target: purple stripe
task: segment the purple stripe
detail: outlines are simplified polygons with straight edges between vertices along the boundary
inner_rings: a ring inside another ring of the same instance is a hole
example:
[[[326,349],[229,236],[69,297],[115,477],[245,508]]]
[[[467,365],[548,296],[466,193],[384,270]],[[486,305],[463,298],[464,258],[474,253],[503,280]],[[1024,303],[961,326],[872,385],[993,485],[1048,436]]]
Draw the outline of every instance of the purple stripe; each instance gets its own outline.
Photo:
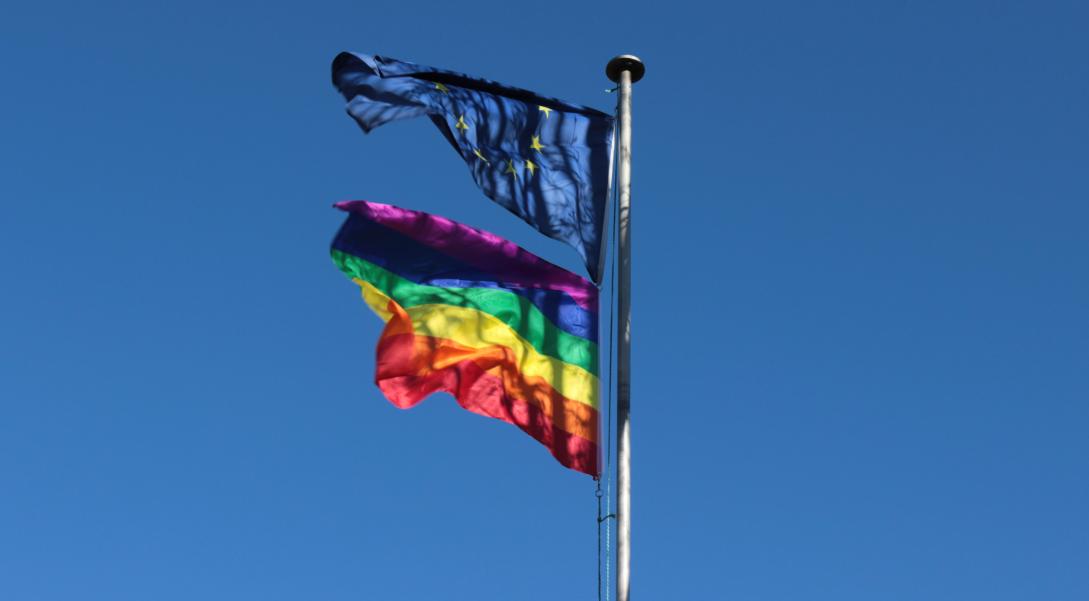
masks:
[[[476,268],[491,274],[499,281],[527,288],[539,288],[565,291],[582,309],[597,313],[597,288],[587,280],[542,259],[511,242],[491,233],[467,226],[440,216],[367,201],[344,201],[334,204],[339,209],[365,217]]]

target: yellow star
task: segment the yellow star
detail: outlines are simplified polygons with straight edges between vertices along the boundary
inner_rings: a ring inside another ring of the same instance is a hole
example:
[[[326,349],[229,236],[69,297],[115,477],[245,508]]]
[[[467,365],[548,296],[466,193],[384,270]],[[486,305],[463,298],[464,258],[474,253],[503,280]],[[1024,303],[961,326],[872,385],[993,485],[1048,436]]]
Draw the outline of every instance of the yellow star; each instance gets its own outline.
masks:
[[[462,131],[465,131],[469,129],[469,127],[464,119],[464,115],[460,115],[456,124],[455,128]]]
[[[489,162],[480,151],[479,149],[474,149],[474,154],[479,158],[485,162],[486,164],[490,164],[490,160]]]
[[[531,149],[540,152],[543,148],[540,142],[540,136],[532,136]]]
[[[540,106],[539,104],[539,110],[545,113],[546,120],[547,119],[548,119],[553,109],[549,108],[550,107]]]
[[[445,94],[449,94],[449,90],[446,86],[441,83],[435,83],[435,88]]]
[[[507,168],[505,172],[512,174],[517,178],[518,174],[515,168],[512,160],[507,160]]]
[[[535,169],[536,171],[537,167],[532,161],[527,160],[525,161],[526,169],[530,172],[531,176],[535,174]]]

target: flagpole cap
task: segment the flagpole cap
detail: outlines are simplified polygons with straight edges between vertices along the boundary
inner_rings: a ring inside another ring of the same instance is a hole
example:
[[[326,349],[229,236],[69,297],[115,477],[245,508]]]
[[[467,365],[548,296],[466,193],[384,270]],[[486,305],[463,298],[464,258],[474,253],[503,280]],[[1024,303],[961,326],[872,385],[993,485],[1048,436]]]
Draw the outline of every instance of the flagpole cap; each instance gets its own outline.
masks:
[[[628,54],[613,57],[606,66],[606,74],[611,81],[619,83],[621,72],[626,70],[631,73],[631,82],[634,83],[642,79],[645,73],[645,67],[642,61],[638,57]]]

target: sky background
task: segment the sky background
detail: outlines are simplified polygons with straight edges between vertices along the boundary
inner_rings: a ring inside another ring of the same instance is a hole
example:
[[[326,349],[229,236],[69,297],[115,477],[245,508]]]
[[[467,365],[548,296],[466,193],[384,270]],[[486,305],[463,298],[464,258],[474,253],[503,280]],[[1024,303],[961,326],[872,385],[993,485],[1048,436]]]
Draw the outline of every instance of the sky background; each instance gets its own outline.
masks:
[[[444,394],[404,413],[387,403],[371,382],[380,323],[328,258],[328,244],[342,218],[330,203],[360,198],[431,211],[497,232],[572,270],[581,269],[573,251],[540,235],[477,192],[465,166],[427,119],[394,123],[364,137],[329,81],[329,63],[341,49],[368,52],[466,72],[611,111],[604,66],[615,53],[638,53],[648,67],[634,94],[633,241],[633,594],[637,599],[1082,601],[1089,596],[1089,10],[1084,2],[680,2],[663,3],[59,2],[8,3],[0,20],[0,593],[4,600],[596,599],[596,546],[594,481],[558,465],[543,447],[511,426],[462,411]]]

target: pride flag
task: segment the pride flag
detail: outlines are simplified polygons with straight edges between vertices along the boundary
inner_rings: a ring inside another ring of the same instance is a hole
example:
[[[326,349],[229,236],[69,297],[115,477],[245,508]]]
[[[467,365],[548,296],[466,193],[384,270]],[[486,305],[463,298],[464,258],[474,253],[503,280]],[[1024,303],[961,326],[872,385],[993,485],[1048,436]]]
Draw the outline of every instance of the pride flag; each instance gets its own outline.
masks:
[[[348,201],[335,205],[349,215],[332,243],[331,254],[336,265],[361,288],[364,301],[387,323],[377,344],[376,384],[395,406],[408,409],[435,391],[447,391],[467,410],[514,424],[544,445],[565,466],[594,476],[598,475],[598,290],[587,280],[550,263],[500,237],[438,216],[367,201]]]

